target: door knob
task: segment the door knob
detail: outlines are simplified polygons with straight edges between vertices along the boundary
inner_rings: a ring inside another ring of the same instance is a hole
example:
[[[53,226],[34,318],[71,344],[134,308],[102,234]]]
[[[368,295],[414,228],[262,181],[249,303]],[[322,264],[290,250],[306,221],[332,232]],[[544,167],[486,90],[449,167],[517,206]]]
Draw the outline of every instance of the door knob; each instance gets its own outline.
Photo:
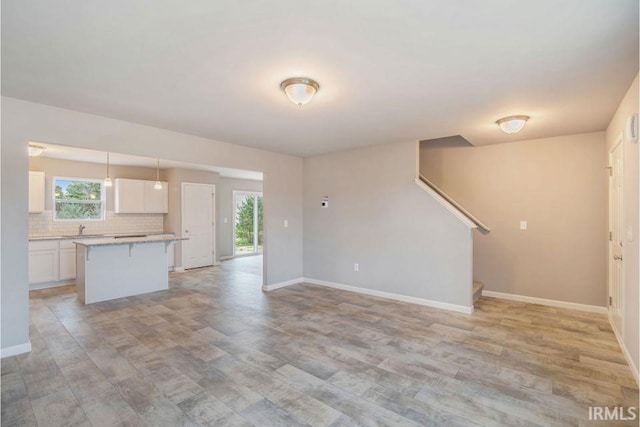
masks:
[[[622,255],[618,255],[613,257],[614,260],[618,260],[622,261],[623,259]]]

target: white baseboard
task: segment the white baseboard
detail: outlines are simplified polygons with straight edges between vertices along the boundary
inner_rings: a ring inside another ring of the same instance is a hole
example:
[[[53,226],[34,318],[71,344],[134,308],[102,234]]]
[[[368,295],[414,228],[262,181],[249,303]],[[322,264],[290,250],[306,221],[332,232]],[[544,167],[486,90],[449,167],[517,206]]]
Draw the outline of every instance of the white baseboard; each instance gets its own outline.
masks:
[[[38,290],[47,289],[66,286],[73,284],[75,284],[75,279],[69,279],[71,280],[58,281],[41,283],[37,283],[29,285],[29,291],[33,291]]]
[[[266,292],[289,286],[296,284],[301,283],[305,280],[301,277],[299,278],[293,279],[288,281],[277,283],[269,285],[264,285],[262,286],[262,290]]]
[[[415,297],[398,294],[375,290],[349,285],[308,278],[303,278],[304,282],[311,284],[358,293],[373,296],[411,303],[441,309],[467,314],[473,314],[473,306],[466,306],[442,302]]]
[[[10,357],[21,354],[31,352],[31,343],[27,341],[27,343],[14,346],[6,348],[0,349],[0,358]]]
[[[631,370],[637,384],[640,385],[639,375],[638,368],[635,363],[630,354],[621,336],[617,330],[609,315],[609,322],[614,333],[625,358]]]
[[[181,273],[185,272],[185,269],[182,267],[174,267],[173,270],[173,272],[177,273]]]
[[[529,303],[542,305],[559,308],[563,308],[595,313],[606,314],[607,312],[607,307],[582,304],[562,301],[545,299],[541,298],[506,293],[483,290],[481,295],[495,298]]]
[[[220,259],[220,261],[230,260],[228,259],[232,259],[235,257],[231,255],[232,256],[222,256],[218,259]]]

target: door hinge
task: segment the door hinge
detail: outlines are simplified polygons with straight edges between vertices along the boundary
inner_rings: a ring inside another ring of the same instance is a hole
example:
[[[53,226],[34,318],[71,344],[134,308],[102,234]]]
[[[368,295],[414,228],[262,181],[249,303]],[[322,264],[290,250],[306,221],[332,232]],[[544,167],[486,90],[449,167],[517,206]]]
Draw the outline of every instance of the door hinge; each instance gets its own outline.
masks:
[[[612,241],[612,233],[610,230],[609,235],[609,241]]]
[[[609,296],[609,306],[612,306],[612,298],[613,297]]]
[[[606,169],[608,169],[609,175],[609,176],[613,176],[613,167],[611,166],[607,166]]]

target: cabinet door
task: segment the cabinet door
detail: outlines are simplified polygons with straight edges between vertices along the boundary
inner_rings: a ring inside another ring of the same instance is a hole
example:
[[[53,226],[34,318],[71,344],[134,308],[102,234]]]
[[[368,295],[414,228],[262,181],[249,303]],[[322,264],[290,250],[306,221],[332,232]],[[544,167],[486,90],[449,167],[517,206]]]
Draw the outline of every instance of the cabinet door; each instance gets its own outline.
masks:
[[[58,249],[49,249],[47,250],[37,250],[29,252],[29,283],[41,283],[54,281],[58,280]]]
[[[65,280],[74,279],[76,276],[76,252],[75,248],[71,249],[60,249],[59,270],[59,280]]]
[[[145,209],[145,181],[139,180],[119,178],[115,180],[115,190],[114,194],[115,204],[115,213],[144,213]]]
[[[155,181],[143,181],[145,188],[145,213],[168,213],[168,183],[163,181],[162,189],[155,189]]]
[[[44,172],[29,171],[29,206],[28,204],[29,213],[40,213],[45,211],[45,176]]]

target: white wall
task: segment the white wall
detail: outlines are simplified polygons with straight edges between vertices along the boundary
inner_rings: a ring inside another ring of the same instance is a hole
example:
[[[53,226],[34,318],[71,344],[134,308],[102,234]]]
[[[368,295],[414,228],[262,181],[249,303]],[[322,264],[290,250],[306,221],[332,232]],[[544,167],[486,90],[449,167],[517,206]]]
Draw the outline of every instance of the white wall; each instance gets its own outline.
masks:
[[[264,280],[267,285],[302,277],[302,192],[303,162],[301,158],[235,145],[204,138],[24,101],[2,96],[2,145],[1,149],[2,221],[1,238],[2,248],[1,263],[2,285],[1,345],[3,349],[28,343],[28,226],[27,202],[28,188],[28,169],[27,142],[36,141],[149,157],[157,157],[192,163],[258,171],[264,173],[264,213],[265,239]],[[290,223],[288,228],[282,227],[285,219]]]
[[[234,222],[234,212],[233,191],[245,191],[262,192],[263,188],[263,181],[248,180],[228,178],[221,177],[216,188],[217,206],[217,241],[218,253],[220,257],[228,257],[233,256],[233,246],[234,232],[233,228]],[[223,221],[227,219],[226,223]]]
[[[472,245],[471,230],[415,184],[417,153],[415,141],[383,145],[307,158],[304,162],[304,276],[309,278],[470,307],[472,303]],[[321,208],[323,196],[329,196],[329,208]],[[359,263],[359,272],[354,272],[353,263]]]
[[[624,242],[623,254],[624,260],[624,296],[625,300],[622,339],[634,366],[637,379],[640,365],[640,351],[639,347],[640,323],[639,313],[640,309],[640,299],[639,284],[640,280],[639,221],[639,202],[638,198],[640,187],[638,143],[633,143],[625,139],[624,144],[624,188],[623,201],[624,205],[623,234],[630,228],[633,238]],[[638,76],[637,75],[609,125],[606,132],[607,146],[610,148],[624,131],[628,117],[633,114],[638,114],[640,101]]]

